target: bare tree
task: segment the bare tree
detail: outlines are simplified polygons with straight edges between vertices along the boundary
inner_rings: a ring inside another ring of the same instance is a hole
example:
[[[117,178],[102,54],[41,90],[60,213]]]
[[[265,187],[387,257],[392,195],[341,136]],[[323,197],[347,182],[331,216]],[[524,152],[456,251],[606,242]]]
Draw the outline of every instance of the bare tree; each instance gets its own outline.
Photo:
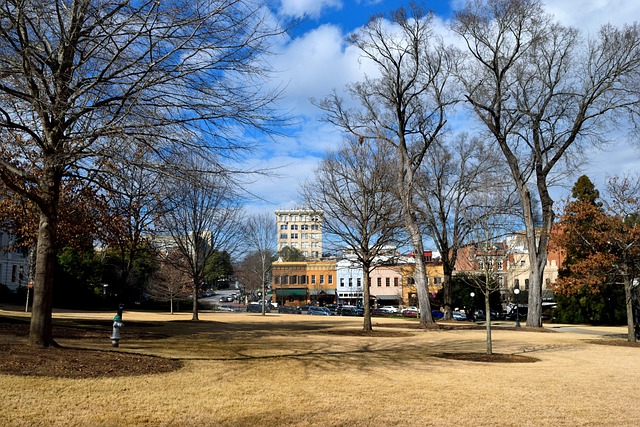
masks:
[[[276,253],[277,239],[277,234],[276,223],[272,215],[264,213],[248,217],[245,223],[244,232],[244,240],[246,241],[247,247],[253,250],[253,255],[260,262],[253,267],[258,267],[257,272],[254,268],[253,270],[259,276],[262,290],[262,315],[265,315],[266,309],[266,284],[271,281],[269,276],[271,271],[272,262]]]
[[[159,229],[168,234],[175,251],[181,255],[180,262],[173,264],[175,268],[180,269],[192,279],[193,293],[193,313],[192,320],[198,320],[198,298],[199,290],[206,277],[208,262],[220,251],[233,252],[237,247],[241,238],[242,211],[237,202],[237,196],[234,192],[232,184],[219,174],[213,174],[201,167],[195,166],[183,176],[166,181],[164,188],[164,202],[167,210],[158,222]]]
[[[468,103],[502,151],[520,197],[531,269],[527,326],[541,328],[543,272],[546,265],[550,232],[555,216],[549,188],[564,168],[578,158],[574,155],[591,142],[598,142],[612,126],[620,123],[621,111],[632,111],[638,102],[636,82],[640,63],[640,29],[637,24],[620,28],[605,26],[595,38],[584,41],[577,30],[556,24],[545,14],[538,0],[490,0],[485,2],[473,1],[457,14],[453,28],[464,40],[468,49],[468,59],[460,73]]]
[[[163,262],[153,275],[147,286],[147,295],[153,300],[163,302],[169,302],[170,306],[170,313],[174,314],[174,302],[179,301],[188,295],[192,282],[190,278],[184,273],[184,269],[178,269],[174,267],[179,261],[175,258],[180,258],[180,254],[174,252],[165,254],[165,258],[171,258],[171,262]]]
[[[497,152],[478,138],[468,138],[466,134],[460,134],[448,143],[440,140],[435,141],[425,157],[425,161],[420,169],[416,186],[418,194],[420,216],[433,240],[440,255],[443,266],[443,291],[444,319],[451,320],[452,302],[452,276],[455,269],[459,248],[466,242],[469,235],[483,218],[474,216],[480,213],[474,206],[478,194],[488,190],[487,185],[496,190],[506,191],[507,184],[501,171],[503,167]],[[507,198],[499,200],[504,213],[514,206]],[[486,183],[486,177],[490,177],[490,184]],[[496,211],[501,206],[495,206]]]
[[[327,120],[363,141],[383,141],[396,153],[396,165],[394,190],[399,196],[405,229],[408,235],[416,255],[415,279],[420,307],[421,326],[426,326],[433,323],[428,293],[425,264],[422,254],[424,253],[423,234],[416,216],[415,188],[417,171],[432,143],[445,130],[445,111],[453,101],[448,89],[452,68],[456,57],[451,50],[444,48],[431,32],[431,15],[424,17],[421,10],[414,8],[410,17],[404,8],[390,14],[390,24],[381,18],[374,19],[354,35],[351,41],[358,48],[365,59],[375,64],[380,75],[376,78],[366,78],[364,82],[351,85],[347,90],[357,106],[351,110],[335,94],[324,101],[321,106],[327,113]]]
[[[304,202],[312,209],[323,212],[323,230],[327,238],[333,241],[335,246],[349,249],[363,269],[364,311],[364,331],[372,331],[370,307],[370,274],[383,260],[382,255],[388,253],[390,246],[397,247],[401,244],[402,232],[401,209],[393,195],[389,190],[393,183],[392,162],[383,144],[362,144],[353,138],[345,141],[338,150],[327,154],[316,171],[314,177],[304,185],[302,190]],[[388,257],[384,257],[384,261],[388,261]]]
[[[132,151],[127,156],[127,160],[119,159],[110,159],[100,166],[101,173],[97,177],[100,185],[105,191],[106,202],[110,210],[110,219],[102,229],[103,233],[100,238],[108,249],[112,249],[119,259],[119,280],[117,293],[122,294],[121,289],[129,285],[130,276],[135,261],[141,250],[149,245],[154,233],[153,221],[161,215],[162,204],[158,197],[158,181],[163,174],[149,167],[151,162],[148,158],[152,155],[146,147],[132,147]]]
[[[25,1],[1,0],[0,5],[0,127],[3,143],[0,153],[0,179],[14,191],[31,199],[38,207],[40,215],[30,343],[43,346],[53,345],[51,322],[53,275],[57,246],[58,204],[61,180],[68,172],[84,177],[83,169],[91,169],[96,158],[117,157],[129,150],[120,150],[120,144],[149,145],[158,156],[164,157],[186,146],[202,158],[211,152],[230,157],[248,147],[242,131],[266,131],[281,122],[270,107],[277,94],[264,85],[269,70],[264,61],[274,37],[283,32],[260,0],[195,0],[188,2],[145,0],[139,2],[86,0]]]

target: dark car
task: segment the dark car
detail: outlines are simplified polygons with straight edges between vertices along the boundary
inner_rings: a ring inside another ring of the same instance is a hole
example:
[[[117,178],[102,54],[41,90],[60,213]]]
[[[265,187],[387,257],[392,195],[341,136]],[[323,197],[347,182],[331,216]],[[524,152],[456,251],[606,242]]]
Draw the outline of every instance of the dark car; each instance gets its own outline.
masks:
[[[371,310],[371,316],[390,316],[393,314],[388,311],[388,310],[381,308],[375,308]]]
[[[262,304],[258,303],[251,303],[247,305],[247,307],[246,311],[249,312],[258,313],[262,313]],[[270,313],[271,309],[270,305],[266,305],[265,310],[265,312]]]
[[[362,316],[364,315],[364,311],[362,308],[351,306],[344,306],[339,310],[339,314],[343,316]]]
[[[317,315],[330,316],[332,315],[331,311],[327,308],[326,307],[310,306],[307,311],[307,314],[312,315]]]
[[[332,313],[332,314],[336,315],[338,311],[342,306],[342,304],[327,304],[326,306]]]
[[[297,314],[301,314],[302,312],[303,311],[299,307],[293,306],[279,305],[278,308],[278,313]]]

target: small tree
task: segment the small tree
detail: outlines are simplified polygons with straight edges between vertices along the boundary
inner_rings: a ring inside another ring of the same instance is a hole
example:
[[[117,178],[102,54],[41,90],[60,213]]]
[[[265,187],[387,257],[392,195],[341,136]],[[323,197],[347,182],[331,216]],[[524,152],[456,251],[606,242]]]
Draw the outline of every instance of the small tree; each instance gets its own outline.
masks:
[[[187,173],[165,182],[164,191],[164,202],[167,208],[159,222],[159,227],[169,235],[174,249],[181,255],[180,262],[173,264],[175,268],[180,269],[191,278],[193,289],[193,313],[192,320],[198,320],[198,293],[206,278],[206,268],[212,257],[222,250],[233,252],[240,242],[241,234],[242,213],[233,190],[233,184],[223,175],[214,173],[196,161]],[[166,258],[165,262],[171,262],[173,258]]]
[[[258,258],[259,263],[257,265],[259,268],[257,272],[259,274],[262,291],[262,315],[265,315],[266,307],[266,284],[270,281],[270,275],[272,263],[275,253],[277,235],[276,224],[273,217],[268,214],[250,216],[245,223],[244,232],[244,238],[248,246],[254,250],[253,255]]]
[[[390,190],[393,185],[392,163],[382,144],[363,144],[354,139],[349,139],[336,152],[328,153],[316,171],[314,178],[307,182],[303,188],[304,202],[314,210],[322,211],[324,219],[323,230],[328,239],[333,239],[334,245],[348,248],[363,269],[364,313],[364,331],[372,331],[370,311],[370,274],[380,263],[389,261],[387,255],[390,246],[397,247],[401,241],[402,235],[401,209]]]
[[[153,275],[147,286],[147,294],[150,299],[161,302],[169,302],[170,309],[170,313],[174,315],[174,303],[179,301],[189,295],[192,282],[190,278],[184,273],[184,269],[175,268],[175,265],[180,263],[179,259],[182,258],[178,252],[165,254],[172,262],[163,262]]]

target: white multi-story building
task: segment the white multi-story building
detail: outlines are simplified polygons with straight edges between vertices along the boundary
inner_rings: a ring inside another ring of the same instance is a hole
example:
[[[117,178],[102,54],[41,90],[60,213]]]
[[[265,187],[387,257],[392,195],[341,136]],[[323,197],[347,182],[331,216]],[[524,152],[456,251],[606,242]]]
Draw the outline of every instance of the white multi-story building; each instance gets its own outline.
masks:
[[[323,219],[322,212],[306,209],[295,209],[291,210],[275,210],[278,238],[278,251],[288,246],[297,249],[306,257],[318,259],[322,257],[322,227]]]
[[[362,265],[354,259],[346,258],[336,262],[336,295],[338,303],[348,305],[359,305],[363,304],[364,298],[364,294],[363,281],[364,277]]]

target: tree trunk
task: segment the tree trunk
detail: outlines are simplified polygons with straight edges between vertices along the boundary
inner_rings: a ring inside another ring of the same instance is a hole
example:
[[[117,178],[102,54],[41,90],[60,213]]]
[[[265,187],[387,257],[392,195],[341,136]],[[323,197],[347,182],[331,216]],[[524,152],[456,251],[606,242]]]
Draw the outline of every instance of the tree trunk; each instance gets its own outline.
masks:
[[[199,320],[198,309],[198,284],[196,279],[194,282],[193,302],[192,315],[192,321],[197,321]]]
[[[29,344],[45,347],[57,346],[52,334],[52,310],[54,275],[57,252],[57,214],[61,176],[53,167],[49,168],[45,167],[42,179],[43,194],[39,206],[41,212],[40,216],[36,254],[37,252],[34,280],[33,302],[29,338]]]
[[[435,324],[431,312],[431,307],[429,297],[428,287],[424,257],[424,249],[422,241],[422,236],[415,221],[408,219],[408,223],[406,227],[412,241],[415,259],[415,268],[414,277],[418,296],[420,317],[420,323],[422,327],[426,327]],[[411,214],[407,214],[406,217],[411,217]]]
[[[363,263],[363,269],[364,275],[363,279],[364,301],[364,316],[363,331],[367,332],[372,330],[371,312],[370,303],[370,273],[371,267],[368,263]]]
[[[486,336],[486,354],[492,354],[492,341],[491,320],[491,316],[490,297],[491,287],[489,282],[489,278],[487,276],[486,280],[486,284],[484,293],[485,301],[485,314]]]
[[[444,320],[452,320],[452,280],[453,270],[452,266],[450,266],[448,261],[443,261],[443,294]]]
[[[628,336],[628,342],[634,342],[636,341],[634,320],[633,307],[632,282],[628,274],[624,274],[624,287],[625,291],[626,311],[627,316]]]

